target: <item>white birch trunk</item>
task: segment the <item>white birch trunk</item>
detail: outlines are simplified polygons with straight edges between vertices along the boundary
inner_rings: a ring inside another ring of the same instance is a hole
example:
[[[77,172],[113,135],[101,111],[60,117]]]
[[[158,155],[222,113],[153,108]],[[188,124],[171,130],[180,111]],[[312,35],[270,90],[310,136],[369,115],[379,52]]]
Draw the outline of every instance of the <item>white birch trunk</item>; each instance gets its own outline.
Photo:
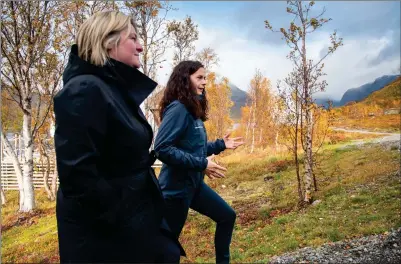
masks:
[[[7,203],[6,197],[4,192],[0,184],[1,198],[1,204],[4,205]]]
[[[51,191],[55,199],[57,198],[57,180],[58,176],[57,165],[57,161],[55,156],[54,159],[54,170],[51,183]]]
[[[25,212],[29,212],[33,210],[35,206],[34,195],[33,180],[32,182],[33,172],[33,150],[32,127],[31,105],[29,101],[24,101],[24,110],[25,108],[23,119],[23,128],[24,150],[23,177],[23,184],[24,198],[20,207],[20,211]]]
[[[5,136],[3,132],[3,130],[1,134],[1,139],[3,143],[4,148],[7,154],[11,159],[16,175],[19,188],[19,194],[20,192],[19,199],[20,206],[23,202],[24,198],[23,179],[22,173],[21,166],[16,154],[7,138]]]

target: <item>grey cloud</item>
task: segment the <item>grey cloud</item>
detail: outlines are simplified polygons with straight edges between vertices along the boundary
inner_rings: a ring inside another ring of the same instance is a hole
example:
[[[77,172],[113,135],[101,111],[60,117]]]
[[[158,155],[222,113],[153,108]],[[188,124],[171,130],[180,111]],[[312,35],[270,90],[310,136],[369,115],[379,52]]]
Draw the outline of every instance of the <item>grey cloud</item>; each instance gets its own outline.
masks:
[[[347,2],[333,1],[317,1],[313,9],[314,11],[313,15],[318,15],[324,6],[326,10],[324,17],[334,19],[319,30],[323,30],[331,32],[337,28],[338,34],[346,40],[347,37],[357,38],[363,36],[378,35],[389,29],[396,30],[400,28],[400,2],[346,1]],[[283,45],[283,41],[279,33],[273,33],[266,29],[264,25],[265,19],[269,20],[274,28],[287,27],[292,16],[286,13],[286,1],[264,2],[258,1],[256,2],[248,2],[244,3],[242,8],[233,15],[233,24],[240,27],[245,31],[248,38],[273,45]]]
[[[401,49],[400,42],[400,30],[393,32],[391,42],[382,50],[380,52],[377,56],[366,61],[367,66],[374,66],[379,64],[383,61],[385,61],[392,58],[400,58],[400,47]]]

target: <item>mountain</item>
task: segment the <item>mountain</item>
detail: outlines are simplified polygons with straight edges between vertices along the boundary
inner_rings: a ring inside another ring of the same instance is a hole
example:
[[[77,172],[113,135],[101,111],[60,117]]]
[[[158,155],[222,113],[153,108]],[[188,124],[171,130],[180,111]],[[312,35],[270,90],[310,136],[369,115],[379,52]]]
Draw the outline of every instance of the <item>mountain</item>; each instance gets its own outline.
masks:
[[[315,98],[315,103],[320,106],[322,105],[323,107],[327,109],[329,105],[328,102],[329,100],[332,101],[332,107],[336,107],[340,106],[340,102],[339,100],[335,100],[330,98]]]
[[[370,83],[365,84],[357,88],[352,88],[347,90],[343,95],[341,100],[335,100],[328,97],[324,97],[314,98],[316,103],[323,106],[323,107],[328,108],[328,100],[332,100],[333,107],[339,107],[344,105],[350,102],[354,101],[358,102],[368,97],[372,93],[381,89],[392,82],[397,79],[401,75],[385,75],[378,78],[374,81]]]
[[[231,109],[231,118],[234,119],[240,119],[241,117],[241,107],[244,106],[245,106],[246,102],[248,96],[246,92],[240,89],[235,85],[231,83],[229,83],[229,87],[230,87],[232,93],[231,98],[234,104],[232,108]]]
[[[370,94],[368,97],[361,101],[361,104],[368,105],[376,105],[383,109],[395,108],[399,108],[401,100],[401,77],[398,77],[398,78],[383,88]]]
[[[375,91],[376,91],[382,88],[388,84],[394,81],[400,75],[385,75],[383,76],[378,78],[374,81],[370,83],[368,83],[356,88],[352,88],[347,90],[342,97],[341,102],[340,100],[340,105],[344,105],[349,102],[353,101],[357,101],[357,102],[362,100]]]

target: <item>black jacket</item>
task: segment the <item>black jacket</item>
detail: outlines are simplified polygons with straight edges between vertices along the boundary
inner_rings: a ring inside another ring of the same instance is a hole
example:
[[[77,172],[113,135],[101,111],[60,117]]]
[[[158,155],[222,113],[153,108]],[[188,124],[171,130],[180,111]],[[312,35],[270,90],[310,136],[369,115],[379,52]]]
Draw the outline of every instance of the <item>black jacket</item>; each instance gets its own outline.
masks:
[[[213,142],[208,142],[205,126],[201,119],[195,118],[186,108],[186,106],[177,100],[169,104],[166,108],[163,114],[163,118],[158,131],[155,142],[155,151],[157,158],[163,162],[163,165],[159,177],[159,181],[164,197],[169,198],[169,197],[186,198],[189,187],[192,190],[197,188],[204,179],[204,171],[207,166],[207,156],[214,154],[216,155],[225,150],[226,147],[223,139],[218,139]]]
[[[67,66],[63,75],[63,89],[54,97],[54,108],[56,119],[55,143],[60,184],[57,200],[57,219],[59,239],[60,258],[62,262],[104,262],[108,261],[141,262],[152,261],[153,244],[162,222],[164,203],[154,171],[151,167],[155,159],[149,152],[153,135],[152,129],[143,114],[139,106],[148,95],[153,91],[157,84],[139,71],[113,59],[105,67],[97,67],[77,57],[77,46],[73,45]]]

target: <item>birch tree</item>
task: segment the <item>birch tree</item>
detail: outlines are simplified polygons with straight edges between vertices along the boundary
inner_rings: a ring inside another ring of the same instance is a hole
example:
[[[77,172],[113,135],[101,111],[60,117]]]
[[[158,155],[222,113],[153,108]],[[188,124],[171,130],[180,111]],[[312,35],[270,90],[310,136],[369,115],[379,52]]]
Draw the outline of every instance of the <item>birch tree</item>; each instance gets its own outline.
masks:
[[[147,1],[125,1],[121,9],[127,13],[134,15],[136,20],[137,32],[143,45],[143,52],[140,54],[141,58],[141,67],[144,74],[155,80],[157,76],[157,69],[162,66],[159,65],[166,60],[165,56],[167,48],[170,46],[170,36],[171,32],[168,29],[168,21],[167,16],[170,11],[174,10],[168,1],[149,0]],[[152,108],[149,100],[159,92],[159,88],[158,91],[154,91],[143,103],[144,111],[145,115],[149,122],[158,126],[158,121],[157,110]]]
[[[124,6],[120,9],[134,15],[136,19],[136,24],[140,38],[143,42],[143,51],[141,54],[141,60],[143,73],[153,79],[156,79],[157,67],[166,60],[165,56],[166,50],[169,46],[169,38],[171,33],[168,29],[168,25],[167,14],[172,10],[174,10],[168,1],[148,0],[150,1],[125,1]]]
[[[121,5],[115,1],[100,1],[98,0],[92,1],[76,0],[74,1],[59,2],[58,4],[61,11],[61,17],[62,23],[58,29],[62,29],[67,36],[67,41],[64,43],[68,46],[75,42],[75,39],[79,29],[85,20],[97,12],[108,10],[114,10],[118,11]]]
[[[4,158],[4,154],[12,160],[15,171],[17,171],[17,175],[21,177],[17,178],[17,182],[21,183],[20,187],[22,188],[22,172],[18,158],[11,145],[7,138],[5,136],[5,131],[12,133],[20,133],[22,126],[22,121],[23,119],[21,110],[16,102],[12,100],[8,97],[8,94],[4,88],[1,92],[1,129],[0,133],[2,133],[1,138],[1,162]],[[6,202],[6,197],[2,188],[2,203]],[[4,86],[4,84],[1,85]]]
[[[284,135],[284,143],[293,155],[296,170],[297,183],[298,197],[300,202],[302,203],[304,199],[304,193],[302,183],[302,177],[300,173],[300,163],[299,159],[300,139],[300,124],[301,108],[300,87],[298,84],[297,70],[293,70],[283,81],[279,80],[277,84],[277,88],[279,92],[281,107],[282,105],[284,116],[284,120],[282,128],[282,132]]]
[[[168,27],[168,31],[172,33],[172,38],[174,51],[173,66],[177,65],[181,61],[190,59],[195,49],[194,43],[198,38],[199,32],[197,28],[198,27],[192,20],[190,16],[187,16],[182,22],[173,20],[173,21],[169,23]]]
[[[338,38],[335,30],[330,36],[330,44],[325,54],[315,61],[307,53],[308,37],[332,19],[322,18],[325,12],[325,8],[316,16],[311,16],[311,10],[315,3],[314,1],[304,1],[297,0],[293,1],[287,1],[287,6],[286,12],[293,15],[293,19],[288,29],[282,28],[278,31],[273,29],[268,20],[265,21],[265,27],[274,32],[280,32],[284,40],[291,50],[287,58],[291,60],[295,69],[294,71],[296,79],[296,86],[300,87],[301,93],[300,97],[302,105],[301,121],[306,125],[302,135],[305,143],[305,160],[304,164],[305,174],[305,189],[304,200],[307,204],[312,202],[312,194],[311,190],[313,174],[313,141],[312,137],[314,120],[312,119],[313,113],[313,101],[312,96],[315,92],[324,91],[328,83],[321,78],[326,74],[323,71],[325,58],[336,51],[342,44],[342,38]]]
[[[61,20],[57,2],[43,1],[33,1],[23,2],[12,1],[2,4],[1,46],[2,58],[1,79],[2,85],[11,100],[17,103],[23,114],[23,122],[22,126],[24,143],[24,157],[22,163],[22,182],[20,188],[20,211],[29,212],[35,208],[34,192],[32,179],[33,175],[33,162],[34,140],[50,111],[52,100],[44,100],[44,98],[53,98],[62,75],[61,71],[66,57],[61,48],[61,42],[63,37],[57,30]]]
[[[195,56],[196,60],[200,61],[204,66],[207,74],[210,72],[213,66],[217,66],[219,62],[219,59],[217,53],[212,48],[208,47],[207,47],[196,53]]]
[[[251,150],[250,150],[251,154],[254,150],[256,144],[262,145],[262,142],[268,140],[270,132],[274,125],[272,115],[272,100],[271,83],[267,78],[263,76],[261,72],[257,69],[253,78],[250,83],[249,95],[250,105],[250,112],[247,127],[247,133],[246,138],[249,134]]]
[[[215,73],[211,72],[207,77],[206,94],[208,101],[209,111],[208,115],[209,119],[205,124],[207,131],[209,140],[214,140],[218,138],[222,138],[231,127],[233,122],[230,117],[230,110],[234,103],[231,100],[231,91],[228,84],[228,78],[223,78],[219,83],[216,78]]]

